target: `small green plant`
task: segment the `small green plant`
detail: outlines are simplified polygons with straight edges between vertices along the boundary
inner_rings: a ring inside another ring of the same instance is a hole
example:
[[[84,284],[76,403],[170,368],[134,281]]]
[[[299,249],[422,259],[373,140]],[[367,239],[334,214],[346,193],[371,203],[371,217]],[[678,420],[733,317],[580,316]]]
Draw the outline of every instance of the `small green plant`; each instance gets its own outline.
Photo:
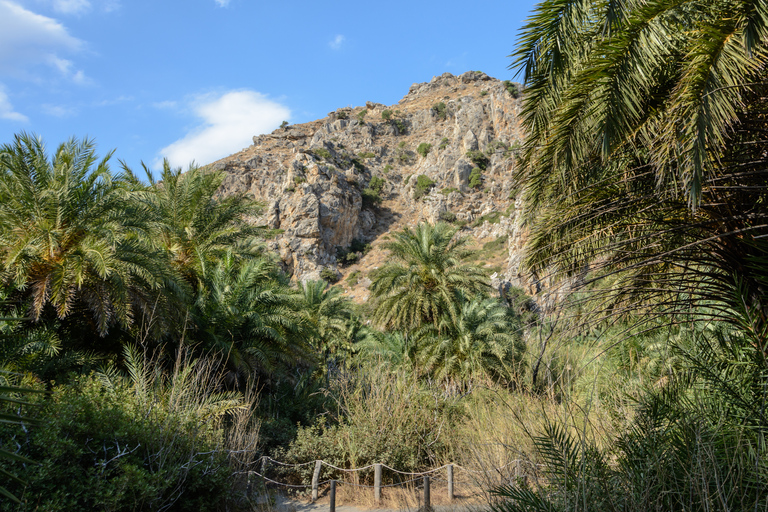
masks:
[[[450,223],[454,223],[457,219],[457,218],[456,214],[450,211],[446,210],[439,212],[438,219],[441,221]]]
[[[266,239],[273,239],[279,235],[284,233],[286,231],[283,229],[273,228],[269,228],[264,230],[261,234]]]
[[[408,185],[410,179],[413,175],[411,174],[406,177],[404,181],[404,185]]]
[[[467,151],[466,155],[473,163],[476,167],[480,168],[481,171],[485,171],[490,161],[488,157],[484,153],[480,151]]]
[[[371,152],[363,152],[357,155],[359,159],[364,159],[373,158],[375,157],[375,153]]]
[[[392,169],[392,167],[390,164],[386,164],[382,170],[382,171],[384,174],[388,174]]]
[[[295,192],[296,189],[295,188],[292,184],[284,189],[284,192],[288,193],[292,193]]]
[[[392,118],[393,113],[391,110],[387,109],[383,111],[381,115],[382,119],[386,121],[390,121]]]
[[[321,147],[319,148],[315,148],[312,152],[313,154],[319,158],[326,160],[331,160],[332,156],[329,150],[325,148]]]
[[[444,137],[441,141],[438,147],[439,150],[444,150],[450,143],[449,139],[446,137]]]
[[[360,123],[363,123],[364,121],[365,116],[367,115],[368,111],[367,109],[364,109],[356,115],[357,119]]]
[[[452,187],[448,187],[440,190],[440,193],[447,196],[454,192],[461,192],[457,189]]]
[[[431,144],[427,143],[421,143],[417,148],[417,153],[423,157],[423,158],[427,158],[426,157],[431,150],[432,146]]]
[[[362,275],[361,271],[357,270],[355,270],[347,276],[346,281],[349,286],[355,286],[360,282]]]
[[[435,182],[427,176],[422,174],[417,177],[416,185],[414,191],[414,198],[418,200],[423,196],[429,193],[430,190],[435,186]]]
[[[337,273],[335,270],[325,267],[320,271],[320,278],[330,283],[334,283],[338,281]]]
[[[405,134],[407,131],[407,126],[403,120],[395,118],[390,122],[396,127],[399,134]]]
[[[477,189],[482,186],[482,170],[478,167],[474,167],[470,173],[468,180],[468,184],[470,188]]]
[[[487,95],[488,93],[488,91],[487,90],[483,90],[482,92],[481,90],[480,96],[483,97]]]
[[[337,119],[345,120],[348,119],[348,112],[346,111],[337,111],[336,114]]]
[[[293,180],[294,182],[294,184],[298,185],[306,182],[308,180],[303,176],[294,176]]]
[[[385,182],[381,177],[373,176],[370,181],[368,186],[362,192],[363,208],[370,208],[376,206],[381,203],[381,195]]]
[[[370,181],[369,184],[369,188],[379,193],[382,191],[385,184],[385,180],[377,176],[373,176]]]
[[[406,146],[406,141],[400,141],[398,144],[397,148],[403,150]]]
[[[445,103],[444,102],[440,102],[432,106],[432,109],[440,120],[445,120],[447,116],[447,108]]]
[[[503,153],[508,150],[508,146],[502,141],[495,140],[487,145],[485,154],[490,157],[497,152],[501,152]]]
[[[500,212],[496,211],[482,216],[472,222],[472,227],[476,227],[481,226],[484,222],[488,222],[490,224],[498,224],[501,218],[505,216]]]
[[[280,126],[281,130],[283,128],[285,128],[290,125],[289,124],[288,122],[284,120],[281,124]]]
[[[520,92],[517,84],[514,83],[508,80],[503,81],[503,85],[505,89],[512,97],[516,99],[520,96]]]

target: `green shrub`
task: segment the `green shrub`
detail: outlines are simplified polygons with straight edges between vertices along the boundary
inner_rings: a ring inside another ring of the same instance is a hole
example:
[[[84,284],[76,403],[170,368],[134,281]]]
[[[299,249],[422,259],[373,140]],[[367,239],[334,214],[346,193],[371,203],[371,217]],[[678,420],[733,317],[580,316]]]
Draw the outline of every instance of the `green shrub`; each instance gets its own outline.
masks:
[[[474,167],[470,173],[468,181],[469,188],[479,189],[482,185],[482,170],[478,167]]]
[[[284,120],[284,122],[283,120],[280,126],[280,128],[285,128],[290,125],[289,124],[288,122]]]
[[[362,275],[361,271],[357,270],[354,271],[347,276],[346,281],[347,282],[349,286],[355,286],[360,282]]]
[[[446,148],[450,143],[449,139],[446,137],[444,137],[441,141],[438,147],[439,150],[442,150]]]
[[[487,90],[483,90],[482,92],[481,90],[480,96],[483,97],[487,95],[488,93],[488,91]]]
[[[284,189],[284,192],[288,193],[292,193],[295,192],[296,189],[295,188],[293,185],[290,185]]]
[[[332,156],[329,150],[325,148],[321,147],[322,148],[315,148],[312,152],[313,154],[322,159],[327,160],[331,160]]]
[[[373,176],[369,183],[369,188],[377,192],[377,193],[381,193],[385,184],[385,180],[377,176]]]
[[[508,80],[504,80],[506,81],[503,81],[503,85],[506,91],[515,99],[519,97],[520,93],[518,86],[514,83]]]
[[[435,186],[435,182],[427,176],[422,174],[418,176],[414,192],[414,198],[419,199],[426,194]]]
[[[472,222],[472,226],[475,227],[482,225],[486,221],[492,224],[499,224],[500,220],[504,216],[501,212],[495,211],[497,212],[492,212],[488,214],[484,215]]]
[[[344,111],[337,111],[336,114],[337,119],[345,120],[348,119],[348,112]]]
[[[457,218],[456,214],[450,211],[446,210],[440,212],[438,217],[440,221],[446,222],[453,223],[457,220]]]
[[[490,162],[489,158],[481,151],[467,151],[466,155],[474,164],[475,166],[479,168],[483,171],[487,169],[487,167]]]
[[[402,119],[392,118],[391,123],[396,127],[399,134],[405,134],[407,131],[407,126],[404,121],[400,120]]]
[[[383,111],[381,115],[382,119],[386,121],[390,121],[392,118],[393,113],[391,110],[387,109]]]
[[[308,180],[303,176],[294,176],[293,180],[294,182],[294,184],[298,185],[302,183],[304,183]]]
[[[362,111],[358,113],[356,117],[360,123],[363,123],[364,121],[365,116],[367,115],[368,111],[367,109],[363,109]]]
[[[448,187],[440,190],[440,193],[447,196],[454,192],[461,192],[457,189],[452,187]]]
[[[266,229],[260,234],[266,239],[272,239],[279,235],[284,233],[286,231],[283,229]]]
[[[375,157],[375,153],[371,152],[363,152],[358,155],[358,158],[363,159],[373,158]]]
[[[430,151],[432,147],[432,145],[428,143],[421,143],[417,148],[417,153],[423,157],[424,158],[427,156]]]
[[[133,384],[113,374],[77,377],[70,385],[54,387],[49,397],[36,410],[38,423],[28,426],[27,434],[19,446],[20,453],[40,463],[27,465],[16,474],[27,483],[23,486],[14,480],[8,481],[13,490],[28,506],[25,510],[68,511],[77,510],[108,510],[112,511],[161,510],[182,511],[223,510],[234,486],[235,476],[228,460],[223,418],[225,414],[244,404],[234,393],[217,393],[222,382],[217,377],[216,364],[193,360],[169,375],[158,366],[132,365]],[[0,444],[7,445],[9,431],[0,424]],[[8,502],[0,501],[0,510],[18,510]]]
[[[382,170],[383,173],[387,174],[392,170],[392,166],[389,164],[386,164]]]
[[[382,199],[379,191],[377,191],[367,186],[361,193],[362,201],[362,207],[365,209],[369,209],[379,205],[381,203]]]
[[[336,271],[330,268],[324,267],[320,272],[320,278],[329,283],[334,283],[338,280],[338,276]]]
[[[447,116],[447,108],[445,103],[444,102],[440,102],[432,106],[432,111],[434,111],[438,118],[442,120],[445,120]]]

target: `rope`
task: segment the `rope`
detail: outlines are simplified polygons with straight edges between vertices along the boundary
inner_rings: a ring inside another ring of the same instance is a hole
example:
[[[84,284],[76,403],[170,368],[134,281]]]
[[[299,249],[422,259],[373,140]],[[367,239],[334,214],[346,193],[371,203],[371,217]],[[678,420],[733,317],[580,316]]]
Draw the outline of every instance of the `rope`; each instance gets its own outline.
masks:
[[[390,470],[396,473],[406,475],[423,476],[432,473],[436,472],[447,467],[452,464],[447,464],[438,468],[437,468],[423,472],[406,472],[400,471],[390,467],[385,464],[382,464],[382,467],[385,467]]]
[[[266,460],[279,465],[287,467],[299,467],[313,464],[317,461],[311,461],[303,463],[293,464],[284,463],[273,459],[270,457],[266,456],[262,456],[261,458],[262,460]]]
[[[340,468],[324,461],[320,460],[320,462],[324,465],[343,472],[353,472],[362,471],[371,468],[375,466],[375,464],[371,464],[367,466],[360,468],[356,468],[348,469]]]

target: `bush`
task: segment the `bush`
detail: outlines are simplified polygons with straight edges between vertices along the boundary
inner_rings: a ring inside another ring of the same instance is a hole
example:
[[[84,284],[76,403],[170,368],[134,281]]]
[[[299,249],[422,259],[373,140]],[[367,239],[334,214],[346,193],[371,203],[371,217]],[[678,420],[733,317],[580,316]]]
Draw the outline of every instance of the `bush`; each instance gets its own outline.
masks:
[[[357,270],[351,273],[350,273],[346,280],[349,286],[356,286],[359,282],[362,276],[361,271]]]
[[[321,279],[330,283],[334,283],[338,281],[338,276],[336,271],[330,268],[324,267],[320,272]]]
[[[442,150],[446,148],[450,143],[449,139],[446,137],[444,137],[441,141],[438,147],[439,150]]]
[[[445,102],[441,102],[432,106],[432,109],[440,120],[445,120],[447,116],[447,108]]]
[[[417,148],[417,153],[423,157],[424,158],[426,158],[432,147],[432,145],[428,143],[421,143]]]
[[[456,214],[450,211],[446,210],[440,212],[438,217],[440,221],[451,223],[454,223],[457,219],[457,218]]]
[[[294,182],[294,184],[298,185],[306,182],[308,180],[303,176],[294,176],[293,180]]]
[[[481,151],[467,151],[466,155],[474,164],[478,168],[483,171],[487,169],[487,167],[490,162],[489,158]]]
[[[469,178],[468,184],[470,188],[477,189],[482,186],[482,170],[478,167],[474,167],[470,173]]]
[[[364,121],[365,116],[367,115],[368,111],[367,109],[363,109],[362,111],[358,113],[356,117],[360,123],[363,123]]]
[[[358,155],[358,158],[363,159],[373,158],[375,157],[375,153],[371,152],[363,152]]]
[[[378,193],[381,193],[385,184],[385,180],[377,176],[373,176],[370,181],[368,187],[372,190]]]
[[[390,121],[392,118],[393,113],[391,110],[387,109],[383,111],[381,115],[382,119],[386,121]]]
[[[68,511],[73,510],[107,510],[114,511],[157,510],[188,511],[224,509],[233,489],[234,474],[227,456],[226,437],[222,421],[225,413],[234,411],[244,402],[232,393],[217,393],[221,384],[215,369],[218,363],[187,361],[169,376],[157,366],[146,368],[146,362],[131,365],[134,383],[111,375],[77,377],[70,386],[56,386],[37,412],[38,423],[29,427],[25,438],[11,441],[22,454],[40,463],[27,465],[18,475],[27,483],[7,482],[29,507],[21,510]],[[0,427],[0,437],[5,446],[10,431]],[[8,502],[0,502],[0,510],[18,510]]]
[[[440,193],[447,196],[454,192],[461,192],[457,189],[452,187],[448,187],[440,190]]]
[[[387,165],[386,164],[382,170],[383,173],[387,174],[392,170],[392,166],[388,164]]]
[[[428,176],[424,175],[418,175],[417,180],[414,192],[414,198],[419,199],[430,191],[435,185],[435,181],[431,180]]]
[[[316,148],[312,150],[313,154],[322,159],[327,160],[331,160],[332,156],[329,150],[321,147],[322,148]]]
[[[503,85],[505,89],[512,97],[516,99],[520,96],[520,92],[517,84],[514,83],[508,80],[503,81]]]

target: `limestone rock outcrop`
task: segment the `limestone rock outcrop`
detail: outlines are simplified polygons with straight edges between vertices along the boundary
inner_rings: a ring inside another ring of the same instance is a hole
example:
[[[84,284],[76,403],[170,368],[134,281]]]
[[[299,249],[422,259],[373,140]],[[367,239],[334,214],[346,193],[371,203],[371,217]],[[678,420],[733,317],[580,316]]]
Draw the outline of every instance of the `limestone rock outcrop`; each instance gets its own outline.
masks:
[[[530,293],[538,291],[535,277],[520,272],[521,251],[526,235],[519,219],[518,186],[512,178],[523,133],[517,116],[522,106],[515,87],[475,71],[456,76],[446,73],[427,82],[412,85],[407,95],[392,107],[368,101],[365,106],[341,108],[314,122],[283,127],[270,134],[253,137],[253,146],[211,165],[227,173],[220,194],[243,193],[264,203],[263,215],[253,221],[270,229],[269,246],[279,255],[285,270],[298,280],[317,279],[324,270],[362,278],[344,280],[349,292],[359,300],[366,300],[365,273],[384,262],[387,253],[377,248],[389,232],[424,221],[448,221],[462,227],[462,233],[475,239],[484,263],[491,266],[499,286],[520,286]],[[351,246],[367,248],[349,256]]]

